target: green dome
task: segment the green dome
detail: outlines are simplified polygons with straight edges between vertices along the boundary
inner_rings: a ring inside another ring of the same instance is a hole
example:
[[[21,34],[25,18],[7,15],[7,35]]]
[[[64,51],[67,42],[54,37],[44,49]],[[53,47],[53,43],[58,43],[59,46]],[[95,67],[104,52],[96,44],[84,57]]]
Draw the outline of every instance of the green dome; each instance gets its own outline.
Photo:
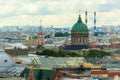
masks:
[[[73,25],[72,30],[80,30],[80,31],[84,30],[88,30],[87,25],[83,23],[82,22],[80,15],[79,14],[78,22]]]

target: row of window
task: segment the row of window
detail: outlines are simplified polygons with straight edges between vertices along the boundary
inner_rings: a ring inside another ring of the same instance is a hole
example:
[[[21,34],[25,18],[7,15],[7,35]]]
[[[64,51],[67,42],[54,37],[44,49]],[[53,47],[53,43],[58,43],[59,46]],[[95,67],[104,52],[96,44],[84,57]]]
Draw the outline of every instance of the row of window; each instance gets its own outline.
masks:
[[[77,38],[72,38],[72,42],[84,44],[87,44],[89,40],[87,39],[89,38],[79,38],[75,37]]]
[[[75,32],[71,32],[71,34],[88,34],[88,31],[77,31]]]

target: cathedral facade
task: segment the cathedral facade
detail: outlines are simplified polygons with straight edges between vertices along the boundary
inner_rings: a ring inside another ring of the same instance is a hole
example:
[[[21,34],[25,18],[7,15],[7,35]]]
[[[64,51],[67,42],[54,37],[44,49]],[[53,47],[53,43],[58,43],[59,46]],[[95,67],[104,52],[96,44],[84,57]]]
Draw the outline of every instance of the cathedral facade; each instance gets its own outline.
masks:
[[[64,46],[64,50],[70,50],[75,51],[79,51],[83,49],[87,49],[90,48],[89,43],[89,31],[87,25],[83,23],[81,19],[81,15],[79,14],[78,20],[73,26],[71,32],[71,45],[66,45]]]
[[[71,31],[71,45],[88,45],[89,41],[89,31],[87,25],[82,22],[80,14],[79,15],[77,23],[74,24]]]

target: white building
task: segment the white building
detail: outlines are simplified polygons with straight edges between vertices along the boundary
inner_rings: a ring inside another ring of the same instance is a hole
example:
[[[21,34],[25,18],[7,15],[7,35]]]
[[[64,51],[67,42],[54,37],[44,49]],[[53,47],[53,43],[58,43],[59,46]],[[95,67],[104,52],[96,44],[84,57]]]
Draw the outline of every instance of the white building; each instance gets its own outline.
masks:
[[[20,65],[16,65],[15,62],[11,56],[6,53],[5,52],[1,47],[0,49],[0,77],[19,77],[21,73],[22,73],[25,68],[24,66]],[[0,78],[0,80],[1,80],[1,79]]]
[[[29,47],[25,45],[24,45],[21,43],[6,43],[8,44],[4,44],[4,49],[27,49]]]
[[[6,53],[5,52],[1,47],[0,49],[0,72],[4,71],[11,66],[15,64],[15,63],[12,57]]]

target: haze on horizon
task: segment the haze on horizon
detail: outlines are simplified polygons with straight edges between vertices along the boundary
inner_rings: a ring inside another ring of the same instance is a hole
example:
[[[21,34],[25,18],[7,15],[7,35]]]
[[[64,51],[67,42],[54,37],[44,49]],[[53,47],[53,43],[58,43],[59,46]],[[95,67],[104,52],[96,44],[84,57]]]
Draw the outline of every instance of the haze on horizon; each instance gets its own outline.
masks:
[[[85,21],[84,16],[85,18],[85,11],[88,11],[88,27],[94,26],[93,25],[93,12],[96,11],[97,13],[97,26],[106,25],[120,25],[120,7],[119,2],[120,4],[120,0],[83,0],[0,0],[0,26],[11,25],[21,25],[19,26],[28,25],[38,25],[40,24],[40,20],[42,20],[42,25],[47,26],[53,25],[55,27],[65,27],[69,26],[69,27],[73,26],[74,23],[76,23],[78,16],[78,10],[81,10],[81,15],[83,23]]]

